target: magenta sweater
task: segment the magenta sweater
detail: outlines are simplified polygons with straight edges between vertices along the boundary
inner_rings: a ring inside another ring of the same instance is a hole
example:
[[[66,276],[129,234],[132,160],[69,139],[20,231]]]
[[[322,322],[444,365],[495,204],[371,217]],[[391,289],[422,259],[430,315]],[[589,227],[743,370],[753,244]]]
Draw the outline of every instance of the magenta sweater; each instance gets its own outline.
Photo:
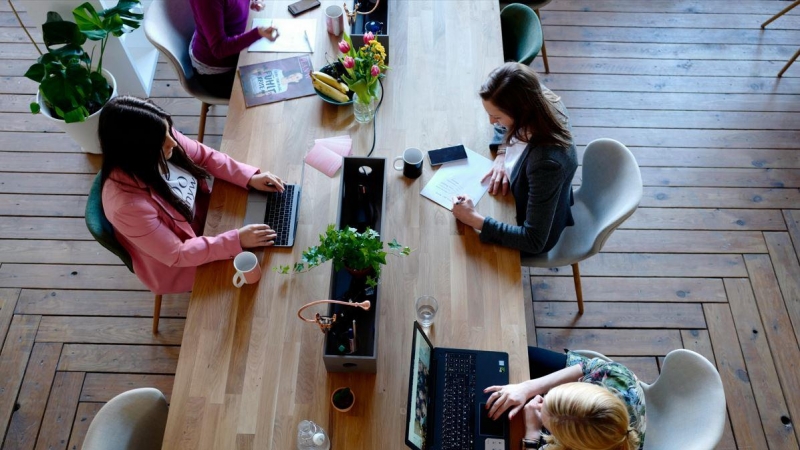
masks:
[[[189,0],[192,11],[196,24],[196,34],[192,51],[196,59],[209,66],[218,67],[235,67],[239,53],[260,38],[257,29],[246,31],[250,0]]]

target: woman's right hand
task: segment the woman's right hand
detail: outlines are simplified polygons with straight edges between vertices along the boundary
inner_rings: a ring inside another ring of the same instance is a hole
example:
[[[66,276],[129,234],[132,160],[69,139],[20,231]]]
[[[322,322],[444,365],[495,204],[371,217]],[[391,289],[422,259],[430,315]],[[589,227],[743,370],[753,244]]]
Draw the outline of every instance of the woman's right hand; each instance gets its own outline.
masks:
[[[258,27],[258,32],[260,36],[267,39],[271,41],[275,41],[279,36],[279,32],[277,28],[271,26],[267,27],[260,26],[262,27]]]
[[[243,248],[252,248],[256,247],[269,246],[273,245],[277,234],[269,225],[263,224],[249,224],[239,229],[239,234],[240,246]]]
[[[530,390],[525,383],[519,383],[500,386],[491,386],[484,389],[484,393],[492,393],[486,403],[486,406],[489,410],[488,415],[491,419],[495,420],[501,416],[506,410],[510,409],[508,417],[510,421],[524,406],[530,397]]]
[[[505,169],[505,154],[500,154],[495,157],[493,165],[490,171],[481,179],[481,183],[485,182],[488,178],[490,180],[488,193],[489,192],[492,196],[502,192],[502,195],[506,195],[509,191],[510,181],[509,177]]]

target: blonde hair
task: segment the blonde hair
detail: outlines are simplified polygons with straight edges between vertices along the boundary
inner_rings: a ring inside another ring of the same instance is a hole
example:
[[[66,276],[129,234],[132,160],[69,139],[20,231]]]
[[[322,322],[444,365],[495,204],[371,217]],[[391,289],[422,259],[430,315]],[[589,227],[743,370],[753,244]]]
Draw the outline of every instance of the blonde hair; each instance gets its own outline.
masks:
[[[549,430],[553,435],[544,437],[549,445],[547,450],[638,450],[640,440],[638,432],[630,428],[628,411],[624,403],[606,388],[589,383],[581,382],[565,383],[547,392],[544,410],[549,417]]]

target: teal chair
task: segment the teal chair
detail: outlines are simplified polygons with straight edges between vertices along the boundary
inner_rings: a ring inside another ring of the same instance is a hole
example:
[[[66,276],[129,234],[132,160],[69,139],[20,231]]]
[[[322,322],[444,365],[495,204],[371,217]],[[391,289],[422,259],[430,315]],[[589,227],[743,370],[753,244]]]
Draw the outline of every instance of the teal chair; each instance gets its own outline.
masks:
[[[508,61],[516,61],[522,64],[529,65],[539,53],[543,45],[543,36],[540,21],[535,11],[526,5],[514,3],[507,6],[501,11],[501,22],[504,59]]]
[[[102,201],[101,173],[98,173],[95,178],[91,187],[87,201],[85,212],[85,222],[90,233],[95,239],[99,243],[105,248],[116,255],[133,274],[134,272],[131,256],[115,237],[114,231],[112,225],[105,216]],[[155,303],[153,321],[153,333],[157,335],[162,296],[158,293],[155,297]]]

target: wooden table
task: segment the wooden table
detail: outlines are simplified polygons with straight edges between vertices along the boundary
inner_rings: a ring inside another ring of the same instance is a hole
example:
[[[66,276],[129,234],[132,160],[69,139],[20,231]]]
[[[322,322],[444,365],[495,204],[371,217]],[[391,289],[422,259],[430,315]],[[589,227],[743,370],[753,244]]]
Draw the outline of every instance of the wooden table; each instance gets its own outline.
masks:
[[[305,172],[297,239],[293,249],[272,249],[262,252],[263,279],[256,285],[235,289],[230,282],[234,271],[230,260],[207,264],[199,269],[188,311],[163,448],[294,450],[298,423],[306,418],[321,424],[332,437],[333,449],[404,449],[408,375],[416,297],[431,293],[441,305],[430,337],[437,346],[507,351],[510,355],[510,378],[513,383],[528,379],[525,319],[518,252],[480,243],[476,232],[457,224],[449,211],[418,195],[433,173],[427,162],[422,178],[410,181],[388,168],[384,240],[395,239],[415,249],[410,257],[390,259],[382,274],[378,374],[327,374],[321,358],[323,335],[315,325],[303,323],[295,316],[298,308],[309,301],[328,298],[330,269],[327,265],[304,274],[287,276],[274,273],[270,268],[298,261],[300,255],[337,216],[339,177],[330,178],[309,167]],[[488,73],[502,62],[498,1],[390,0],[391,68],[384,82],[385,99],[377,117],[377,145],[373,156],[393,158],[408,146],[429,149],[460,143],[487,156],[490,125],[476,92]],[[300,180],[302,158],[317,138],[349,134],[354,140],[354,155],[366,156],[372,141],[372,126],[355,123],[351,107],[334,107],[313,96],[245,110],[238,80],[234,87],[221,150],[239,160],[274,172],[290,182]],[[219,181],[215,185],[205,231],[211,235],[242,225],[246,199],[245,191]],[[338,55],[336,41],[325,33],[323,8],[338,2],[329,1],[301,17],[319,19],[313,66],[325,65],[325,54]],[[479,204],[479,211],[507,221],[514,220],[511,198],[497,199],[487,195]],[[358,400],[348,414],[333,412],[329,398],[334,387],[352,386]],[[244,53],[240,57],[240,65],[293,56],[288,54]],[[288,17],[285,1],[275,1],[256,17]],[[512,449],[517,448],[520,424],[516,423]]]

